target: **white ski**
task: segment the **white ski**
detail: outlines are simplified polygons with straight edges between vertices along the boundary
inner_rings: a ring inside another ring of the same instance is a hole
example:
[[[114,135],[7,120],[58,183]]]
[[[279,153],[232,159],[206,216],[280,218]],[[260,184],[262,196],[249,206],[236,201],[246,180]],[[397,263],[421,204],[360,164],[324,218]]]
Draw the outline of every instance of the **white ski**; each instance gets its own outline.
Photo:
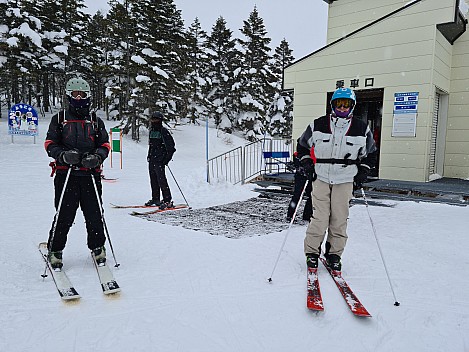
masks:
[[[47,259],[48,250],[46,242],[41,242],[38,247],[42,257],[46,264],[52,278],[61,298],[66,301],[73,300],[77,300],[81,298],[80,296],[74,287],[63,269],[53,269]]]
[[[109,267],[106,263],[102,263],[98,264],[92,251],[91,253],[92,259],[96,269],[103,292],[105,295],[117,293],[121,291],[121,289],[118,284],[114,278],[113,274]]]

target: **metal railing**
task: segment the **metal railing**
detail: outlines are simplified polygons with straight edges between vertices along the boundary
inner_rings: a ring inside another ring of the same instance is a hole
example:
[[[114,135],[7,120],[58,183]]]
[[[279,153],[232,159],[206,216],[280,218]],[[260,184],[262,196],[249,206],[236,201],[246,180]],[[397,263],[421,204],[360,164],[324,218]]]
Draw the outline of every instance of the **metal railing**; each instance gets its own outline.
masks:
[[[235,184],[239,183],[243,184],[256,176],[264,173],[268,174],[273,172],[277,173],[286,171],[286,164],[290,159],[293,154],[293,141],[290,139],[279,139],[265,138],[248,144],[243,147],[238,147],[216,157],[209,159],[207,163],[207,178],[209,183],[218,180],[223,180]],[[272,157],[268,158],[263,157],[269,153],[280,153],[284,156],[281,158]]]

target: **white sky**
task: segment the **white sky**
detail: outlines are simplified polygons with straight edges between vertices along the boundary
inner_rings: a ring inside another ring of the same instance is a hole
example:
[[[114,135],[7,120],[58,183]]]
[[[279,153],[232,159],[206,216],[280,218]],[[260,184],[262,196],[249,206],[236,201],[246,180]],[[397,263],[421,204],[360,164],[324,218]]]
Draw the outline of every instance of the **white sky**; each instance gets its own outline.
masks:
[[[197,16],[204,29],[209,33],[219,15],[223,16],[227,22],[227,26],[233,31],[234,36],[240,37],[239,29],[243,27],[243,21],[248,19],[250,13],[256,4],[260,15],[263,19],[269,37],[272,38],[271,47],[276,48],[284,37],[293,49],[293,55],[297,59],[306,55],[318,49],[326,44],[327,20],[327,4],[320,0],[293,0],[288,2],[277,0],[239,0],[235,1],[217,0],[175,0],[176,7],[181,10],[184,22],[187,28]],[[106,12],[109,8],[106,0],[84,0],[90,14],[100,9]]]

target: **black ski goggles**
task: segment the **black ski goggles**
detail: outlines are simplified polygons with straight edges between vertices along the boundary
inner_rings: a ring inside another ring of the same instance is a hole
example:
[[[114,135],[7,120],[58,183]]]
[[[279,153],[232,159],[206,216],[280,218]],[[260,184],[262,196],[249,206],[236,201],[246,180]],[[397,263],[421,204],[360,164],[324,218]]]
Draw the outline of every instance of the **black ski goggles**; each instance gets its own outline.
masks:
[[[77,99],[85,99],[89,96],[88,95],[86,92],[82,91],[72,91],[71,94],[72,98]]]

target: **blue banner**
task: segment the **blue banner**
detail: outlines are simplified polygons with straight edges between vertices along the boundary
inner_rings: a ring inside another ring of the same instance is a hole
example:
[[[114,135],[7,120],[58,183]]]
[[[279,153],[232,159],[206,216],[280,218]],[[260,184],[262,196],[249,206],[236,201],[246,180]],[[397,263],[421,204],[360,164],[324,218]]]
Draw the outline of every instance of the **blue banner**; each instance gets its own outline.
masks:
[[[38,136],[38,115],[35,109],[31,106],[27,104],[20,104],[15,105],[10,109],[8,117],[8,133],[12,135]]]

